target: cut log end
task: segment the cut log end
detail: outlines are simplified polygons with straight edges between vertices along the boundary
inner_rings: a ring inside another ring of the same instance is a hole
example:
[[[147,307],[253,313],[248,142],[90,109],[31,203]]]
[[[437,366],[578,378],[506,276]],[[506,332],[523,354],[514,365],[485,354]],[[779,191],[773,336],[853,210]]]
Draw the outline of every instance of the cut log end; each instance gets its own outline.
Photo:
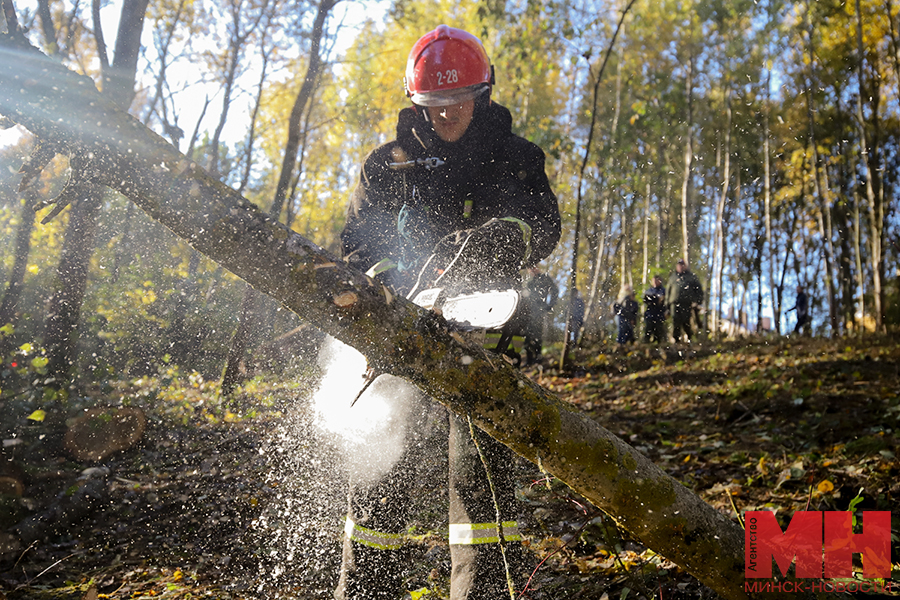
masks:
[[[71,423],[65,435],[64,444],[67,451],[75,458],[82,461],[100,461],[114,453],[130,448],[142,438],[146,425],[146,417],[139,408],[96,408],[88,411]]]

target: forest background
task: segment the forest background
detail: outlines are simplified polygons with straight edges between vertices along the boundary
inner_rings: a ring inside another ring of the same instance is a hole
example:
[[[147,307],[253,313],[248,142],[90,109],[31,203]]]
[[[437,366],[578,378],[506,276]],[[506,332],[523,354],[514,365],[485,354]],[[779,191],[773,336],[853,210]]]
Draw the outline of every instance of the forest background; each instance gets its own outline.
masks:
[[[584,388],[566,401],[603,414],[619,400],[629,412],[632,398],[604,399],[592,377],[618,394],[638,369],[675,369],[656,390],[675,411],[716,398],[694,384],[722,378],[735,407],[706,407],[684,427],[653,417],[618,432],[637,444],[641,427],[659,434],[660,447],[697,425],[771,422],[777,429],[794,423],[784,408],[826,405],[814,419],[797,421],[818,445],[829,426],[828,452],[841,453],[841,441],[863,439],[888,481],[896,469],[888,429],[862,437],[862,422],[881,423],[897,410],[875,415],[847,400],[879,378],[881,400],[894,403],[894,363],[870,366],[884,337],[863,335],[897,326],[897,225],[892,206],[897,177],[897,113],[900,97],[896,10],[890,2],[768,2],[484,3],[399,2],[373,5],[330,0],[309,4],[266,0],[215,4],[129,0],[111,4],[3,1],[5,24],[14,15],[33,43],[68,67],[92,78],[105,96],[169,140],[202,167],[304,236],[336,253],[346,202],[365,154],[392,135],[397,111],[406,104],[401,84],[408,49],[421,34],[441,22],[466,28],[483,38],[498,73],[494,98],[512,109],[515,130],[539,144],[548,154],[547,170],[564,212],[564,238],[546,266],[568,297],[574,285],[586,296],[588,311],[578,368],[560,377],[552,370],[535,375],[540,383],[561,394]],[[263,408],[229,404],[215,383],[225,374],[222,392],[256,372],[261,358],[275,357],[269,367],[285,368],[287,357],[312,360],[317,335],[295,315],[249,289],[241,280],[195,251],[116,192],[74,177],[87,169],[15,127],[4,134],[0,158],[0,250],[4,276],[0,309],[0,405],[12,420],[4,444],[24,431],[35,437],[33,459],[42,461],[44,431],[58,431],[60,410],[30,411],[75,394],[67,406],[78,411],[126,389],[137,398],[154,377],[161,387],[187,379],[178,407],[209,405],[181,425],[238,424]],[[749,358],[736,346],[669,347],[652,361],[648,347],[621,358],[603,347],[614,327],[609,306],[624,283],[640,289],[656,271],[665,274],[679,256],[687,257],[708,292],[704,306],[708,329],[764,335]],[[736,363],[828,361],[836,353],[854,357],[852,364],[822,370],[850,380],[848,389],[821,396],[791,388],[795,378],[827,390],[827,377],[786,371],[781,392],[757,382],[735,385]],[[787,312],[798,282],[812,292],[813,332],[822,337],[864,336],[803,350],[794,340],[774,340],[794,322]],[[858,469],[847,483],[815,486],[842,507],[860,489]],[[177,433],[169,424],[125,459],[156,470],[146,453]],[[804,467],[782,455],[776,491]],[[768,476],[765,458],[734,452],[731,459]],[[694,465],[705,446],[698,453],[655,457],[664,464]],[[566,302],[556,308],[552,338],[560,339]],[[756,476],[730,479],[760,490],[769,490]],[[801,490],[784,506],[798,509],[811,498]],[[696,378],[679,372],[693,362],[702,374]],[[201,473],[214,473],[205,449]],[[122,487],[124,507],[136,488]],[[890,506],[895,489],[877,497]],[[820,416],[836,414],[843,428]],[[854,453],[840,459],[858,467]]]
[[[512,109],[514,130],[540,145],[548,153],[547,170],[564,214],[564,238],[546,266],[567,295],[573,280],[587,300],[584,334],[606,338],[614,327],[609,306],[624,283],[640,291],[654,273],[668,274],[677,257],[685,256],[704,283],[707,325],[713,333],[736,323],[745,331],[784,330],[797,283],[810,292],[814,331],[833,336],[883,329],[897,322],[897,221],[892,217],[898,170],[897,134],[900,93],[897,11],[890,0],[845,2],[728,1],[603,3],[546,1],[457,3],[396,1],[371,11],[366,3],[262,0],[209,3],[189,0],[87,4],[43,0],[17,7],[21,24],[36,45],[112,90],[107,73],[131,74],[135,83],[131,112],[225,182],[320,246],[336,252],[347,199],[366,153],[391,137],[398,110],[407,104],[401,83],[409,46],[441,21],[480,35],[497,70],[494,99]],[[33,150],[30,136],[14,128],[0,152],[0,252],[5,280],[0,316],[7,350],[27,344],[45,355],[52,372],[104,377],[152,372],[163,358],[216,379],[228,360],[300,324],[295,316],[245,293],[245,284],[196,252],[111,190],[46,222],[36,221],[31,206],[63,190],[68,166],[61,156],[32,185],[19,189],[18,168]],[[107,50],[105,23],[118,27],[115,54]],[[246,339],[234,339],[249,313],[257,315]],[[566,303],[559,303],[553,333],[560,337]],[[623,13],[627,13],[602,73],[611,38]]]

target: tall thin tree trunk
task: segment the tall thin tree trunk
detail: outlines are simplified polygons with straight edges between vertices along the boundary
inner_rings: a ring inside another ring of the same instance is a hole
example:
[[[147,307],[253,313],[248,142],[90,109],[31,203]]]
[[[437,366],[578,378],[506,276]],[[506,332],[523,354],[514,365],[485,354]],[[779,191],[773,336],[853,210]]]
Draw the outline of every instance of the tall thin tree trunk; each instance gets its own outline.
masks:
[[[862,246],[862,227],[861,223],[862,215],[860,209],[862,201],[859,194],[858,186],[854,184],[852,193],[854,217],[853,218],[853,239],[857,284],[856,286],[859,294],[858,303],[858,308],[859,318],[855,323],[856,334],[861,336],[865,329],[866,316],[865,287],[866,278],[863,269]],[[851,173],[858,173],[855,156],[851,156]]]
[[[768,251],[768,278],[773,308],[773,324],[779,335],[781,331],[780,324],[781,312],[780,295],[776,294],[775,275],[775,263],[777,256],[777,249],[773,235],[772,226],[771,158],[770,139],[771,87],[771,71],[769,47],[768,41],[765,46],[765,57],[766,71],[763,116],[763,162],[764,180],[763,185],[764,195],[765,240]],[[772,4],[771,0],[767,3],[767,31],[771,31],[772,13]]]
[[[665,182],[663,195],[660,200],[657,224],[657,233],[655,262],[655,268],[658,272],[662,267],[663,263],[663,249],[667,242],[669,233],[671,220],[672,188],[672,180],[668,166],[670,163],[668,156],[667,146],[664,146],[660,153],[663,158],[662,164],[664,168],[664,173]]]
[[[832,336],[836,337],[839,333],[834,281],[834,261],[832,240],[830,238],[830,209],[825,187],[822,181],[822,167],[815,132],[813,92],[815,88],[815,75],[814,30],[810,11],[809,0],[806,0],[806,10],[808,41],[809,77],[806,86],[806,90],[809,144],[812,154],[813,181],[816,195],[815,207],[820,233],[822,237],[824,252],[824,275],[829,312],[829,319]]]
[[[19,302],[22,294],[25,273],[30,252],[30,242],[36,216],[33,208],[38,198],[35,189],[37,181],[25,181],[32,176],[39,177],[39,174],[25,173],[18,190],[22,194],[19,221],[16,230],[16,240],[14,254],[14,262],[0,309],[0,326],[10,323],[15,324]],[[59,56],[59,46],[57,42],[57,33],[53,23],[49,0],[38,0],[38,11],[46,52],[50,56]],[[36,141],[32,153],[32,159],[37,163],[51,160],[55,150],[45,151],[41,146],[40,142]]]
[[[47,367],[48,373],[60,387],[65,383],[74,364],[77,339],[77,328],[85,292],[90,258],[93,251],[101,198],[105,191],[105,187],[87,184],[81,187],[84,198],[72,207],[64,238],[56,279],[56,292],[51,296],[45,320],[43,342],[49,361]]]
[[[581,222],[581,210],[584,176],[591,152],[592,144],[595,133],[596,119],[600,83],[602,82],[604,72],[616,40],[624,22],[626,16],[636,0],[628,0],[628,4],[624,8],[605,54],[603,61],[595,79],[592,100],[591,121],[588,133],[588,137],[577,183],[576,208],[572,257],[568,283],[568,299],[563,344],[559,364],[560,371],[564,369],[573,333],[577,339],[579,332],[572,332],[573,312],[576,297],[578,252]]]
[[[223,84],[223,102],[219,120],[215,129],[210,146],[209,159],[209,170],[214,176],[219,176],[219,150],[221,135],[226,124],[232,100],[232,96],[236,82],[239,66],[243,56],[244,45],[259,25],[263,17],[267,14],[268,0],[264,0],[263,6],[259,9],[259,13],[244,26],[244,20],[245,12],[242,0],[237,0],[237,4],[231,3],[232,20],[229,35],[230,35],[225,68],[225,78]]]
[[[0,326],[16,321],[30,249],[31,235],[35,218],[33,207],[36,197],[33,188],[29,186],[23,191],[20,201],[19,222],[16,228],[16,238],[14,250],[14,260],[7,285],[0,308]]]
[[[895,80],[898,84],[898,92],[900,92],[900,57],[898,57],[898,52],[900,52],[900,44],[898,44],[897,34],[894,25],[894,21],[892,5],[892,0],[885,0],[885,5],[889,27],[889,32],[891,40],[891,47],[892,65],[894,69]]]
[[[591,322],[590,320],[594,315],[598,300],[598,293],[600,286],[600,278],[605,256],[609,243],[609,225],[611,221],[610,198],[610,194],[604,194],[603,205],[601,209],[602,220],[599,230],[599,241],[597,245],[592,272],[591,285],[585,310],[583,330],[587,329]]]
[[[715,248],[713,262],[713,274],[710,295],[711,306],[710,325],[710,332],[713,338],[717,338],[719,334],[719,322],[723,296],[724,248],[724,217],[731,176],[730,172],[732,111],[730,82],[726,82],[725,98],[726,110],[726,119],[725,136],[723,152],[723,171],[721,187],[716,207],[716,217],[714,227]]]
[[[10,323],[16,324],[30,249],[30,244],[36,216],[33,208],[38,198],[35,190],[39,174],[25,169],[19,187],[21,207],[20,205],[19,221],[16,227],[16,240],[14,250],[14,260],[0,310],[0,326]],[[44,41],[44,46],[48,55],[56,56],[60,53],[48,0],[39,0],[38,9]],[[51,160],[55,153],[53,149],[42,148],[40,141],[36,141],[31,153],[35,165]],[[5,353],[5,349],[0,349],[0,352]]]
[[[642,234],[643,250],[641,277],[641,285],[646,286],[648,280],[649,262],[649,233],[650,213],[651,191],[649,180],[646,183],[644,209]]]
[[[606,249],[608,237],[608,226],[611,220],[611,214],[610,210],[611,196],[610,191],[605,184],[606,178],[601,176],[598,182],[602,199],[601,216],[603,224],[600,229],[597,246],[592,253],[595,259],[587,302],[585,304],[585,313],[582,326],[582,332],[590,325],[590,320],[596,311],[597,294],[604,250]],[[621,69],[621,61],[616,62],[616,90],[614,104],[613,116],[609,138],[609,143],[606,148],[606,173],[611,172],[618,131],[618,125],[621,108],[621,90],[622,86]],[[577,334],[576,341],[580,342],[581,334]]]
[[[684,174],[682,186],[681,201],[682,256],[690,265],[690,233],[691,204],[693,185],[693,81],[694,57],[692,49],[688,62],[685,89],[687,100],[687,128],[684,155]]]
[[[865,88],[864,73],[865,53],[864,55],[862,20],[860,1],[855,0],[857,19],[856,27],[858,56],[856,65],[859,90],[857,96],[857,124],[859,129],[861,162],[865,167],[865,187],[870,228],[870,251],[873,276],[873,310],[876,328],[880,332],[884,330],[883,312],[882,270],[883,220],[876,200],[874,179],[876,176],[874,166],[877,160],[875,148],[869,148],[863,109],[863,96]],[[873,115],[873,120],[877,117]]]
[[[104,187],[88,183],[77,184],[71,193],[77,200],[72,206],[60,261],[57,268],[57,287],[50,299],[44,329],[44,343],[49,361],[48,371],[59,388],[66,384],[75,360],[77,330],[82,302],[85,294],[89,264],[92,253],[100,205],[106,191]],[[125,0],[122,7],[116,41],[113,65],[102,69],[103,94],[123,110],[127,110],[134,96],[134,83],[141,36],[148,0]],[[94,27],[99,49],[103,49],[101,65],[107,64],[101,26],[97,20]]]

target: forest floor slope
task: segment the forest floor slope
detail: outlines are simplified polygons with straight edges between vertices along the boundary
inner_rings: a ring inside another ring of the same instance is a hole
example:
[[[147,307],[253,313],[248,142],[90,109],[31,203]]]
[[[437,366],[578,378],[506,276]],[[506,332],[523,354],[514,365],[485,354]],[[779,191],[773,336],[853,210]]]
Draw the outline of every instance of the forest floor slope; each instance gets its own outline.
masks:
[[[157,377],[94,384],[40,421],[27,418],[44,404],[24,375],[19,390],[8,386],[17,378],[7,373],[0,402],[0,428],[4,441],[3,476],[23,484],[0,493],[0,597],[12,600],[40,598],[241,598],[329,598],[339,560],[346,480],[342,450],[315,425],[309,400],[318,376],[313,368],[276,381],[260,378],[245,384],[234,401],[223,402],[214,384],[163,363]],[[526,373],[626,441],[713,506],[735,519],[748,510],[774,510],[782,523],[799,510],[893,510],[900,499],[900,463],[896,454],[900,415],[900,345],[885,336],[861,339],[773,338],[664,348],[603,346],[578,350],[572,373],[555,372],[549,360]],[[633,541],[610,520],[558,481],[548,481],[524,459],[518,465],[526,543],[541,563],[525,598],[716,598],[714,594],[670,562]],[[437,450],[415,475],[419,489],[408,535],[410,558],[404,578],[413,597],[447,598],[446,500],[441,492],[447,454]],[[141,407],[148,419],[141,443],[98,462],[78,462],[62,450],[59,424],[92,406]]]

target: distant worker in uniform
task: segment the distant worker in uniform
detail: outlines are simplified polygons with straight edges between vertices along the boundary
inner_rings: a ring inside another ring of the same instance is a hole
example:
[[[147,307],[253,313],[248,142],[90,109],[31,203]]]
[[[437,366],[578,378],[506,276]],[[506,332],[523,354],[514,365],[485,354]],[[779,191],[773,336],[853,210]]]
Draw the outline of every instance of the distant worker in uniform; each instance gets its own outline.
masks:
[[[681,258],[676,262],[675,271],[671,274],[666,289],[666,303],[673,320],[673,337],[675,342],[681,342],[682,332],[690,342],[694,332],[691,325],[691,318],[695,311],[699,312],[700,305],[703,301],[703,288],[698,278],[689,268],[685,259]]]
[[[524,347],[526,354],[526,366],[536,363],[541,356],[543,343],[543,336],[547,318],[558,299],[558,287],[551,277],[535,266],[529,269],[529,277],[525,283],[523,292],[526,320],[524,334]]]
[[[795,310],[797,311],[797,322],[793,331],[796,335],[802,333],[809,320],[809,302],[808,295],[805,293],[803,285],[797,285],[797,292],[794,306],[790,308],[787,312]]]
[[[666,304],[665,300],[666,292],[661,274],[655,274],[652,279],[652,286],[645,291],[643,298],[643,302],[645,306],[644,315],[644,331],[642,341],[648,343],[664,344],[668,341],[666,323]]]
[[[579,290],[575,288],[572,295],[570,309],[571,309],[569,338],[571,342],[577,343],[579,339],[579,334],[584,324],[585,304],[584,300]]]
[[[621,290],[617,301],[613,306],[617,319],[617,344],[626,344],[635,341],[635,328],[639,311],[639,305],[634,296],[633,288],[629,285],[625,285]]]

